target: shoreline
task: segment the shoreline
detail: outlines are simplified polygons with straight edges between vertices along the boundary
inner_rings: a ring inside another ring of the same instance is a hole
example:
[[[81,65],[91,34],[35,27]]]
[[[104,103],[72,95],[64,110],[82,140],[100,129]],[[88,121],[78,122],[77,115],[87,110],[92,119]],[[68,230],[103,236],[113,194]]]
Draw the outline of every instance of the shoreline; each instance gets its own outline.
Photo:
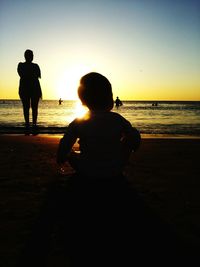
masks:
[[[196,135],[190,134],[191,135],[185,134],[147,134],[141,133],[141,138],[144,139],[186,139],[184,140],[192,139],[196,140],[200,139],[200,135]],[[35,136],[40,136],[56,138],[57,137],[61,139],[65,132],[59,132],[43,131],[45,132],[40,132]],[[11,131],[5,132],[1,132],[0,130],[0,137],[3,136],[24,136],[24,132],[23,131],[9,132]],[[31,134],[27,136],[34,136]]]

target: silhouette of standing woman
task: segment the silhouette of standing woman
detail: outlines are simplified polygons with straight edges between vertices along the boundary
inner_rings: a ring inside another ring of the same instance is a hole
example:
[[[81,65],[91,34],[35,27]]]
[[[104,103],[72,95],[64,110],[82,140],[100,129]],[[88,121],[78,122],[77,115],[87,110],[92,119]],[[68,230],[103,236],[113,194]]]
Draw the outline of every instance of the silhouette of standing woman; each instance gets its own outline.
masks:
[[[30,106],[32,109],[32,117],[33,133],[37,133],[38,129],[37,130],[37,125],[38,107],[39,99],[42,98],[42,93],[40,85],[39,78],[41,78],[41,72],[39,67],[38,64],[32,63],[33,59],[33,51],[29,50],[26,50],[24,54],[25,59],[24,63],[19,62],[17,70],[20,77],[19,90],[19,95],[23,105],[23,110],[25,122],[25,133],[28,134],[30,133],[30,129],[29,114]]]

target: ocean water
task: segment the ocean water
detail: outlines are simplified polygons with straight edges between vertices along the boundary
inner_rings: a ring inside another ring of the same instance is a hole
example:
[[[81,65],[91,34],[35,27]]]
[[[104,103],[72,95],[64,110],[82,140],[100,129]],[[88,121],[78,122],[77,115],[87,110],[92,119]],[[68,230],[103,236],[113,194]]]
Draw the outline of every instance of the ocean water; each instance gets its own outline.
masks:
[[[181,135],[200,136],[200,101],[160,101],[157,106],[153,106],[151,101],[123,101],[123,105],[118,108],[114,107],[112,111],[120,114],[130,121],[132,125],[139,129],[142,134],[158,134]],[[57,100],[42,100],[39,104],[38,126],[42,129],[46,129],[46,132],[63,132],[63,127],[65,128],[74,118],[81,115],[84,111],[82,106],[79,101],[64,101],[60,106]],[[24,121],[21,100],[0,100],[0,132],[2,133],[8,131],[12,132],[13,130],[24,126]],[[31,110],[30,112],[30,118],[31,116]]]

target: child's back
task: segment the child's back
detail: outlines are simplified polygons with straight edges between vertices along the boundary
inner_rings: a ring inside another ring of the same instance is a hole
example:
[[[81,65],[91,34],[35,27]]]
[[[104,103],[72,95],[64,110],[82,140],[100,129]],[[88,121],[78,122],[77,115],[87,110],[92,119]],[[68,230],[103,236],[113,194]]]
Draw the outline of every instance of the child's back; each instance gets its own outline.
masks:
[[[75,119],[69,126],[67,132],[61,141],[63,144],[67,143],[71,136],[76,137],[74,138],[79,139],[80,151],[79,164],[78,162],[76,168],[78,172],[86,176],[93,177],[99,176],[103,178],[103,177],[116,176],[121,175],[124,167],[123,138],[129,136],[132,140],[129,141],[130,149],[136,148],[139,144],[140,139],[138,131],[132,127],[130,123],[118,114],[113,112],[107,111],[91,111],[86,114],[82,119]]]

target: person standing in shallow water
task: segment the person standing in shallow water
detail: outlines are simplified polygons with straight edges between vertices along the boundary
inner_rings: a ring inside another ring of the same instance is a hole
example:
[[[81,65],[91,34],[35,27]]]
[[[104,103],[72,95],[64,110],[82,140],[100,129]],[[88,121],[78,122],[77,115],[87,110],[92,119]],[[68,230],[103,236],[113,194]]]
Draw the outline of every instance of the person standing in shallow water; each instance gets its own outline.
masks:
[[[115,101],[116,108],[119,108],[119,106],[122,106],[122,103],[118,96],[117,97]]]
[[[24,54],[25,60],[25,62],[21,62],[18,64],[17,71],[20,77],[19,88],[19,95],[23,105],[23,110],[25,122],[25,130],[26,134],[30,134],[30,130],[29,111],[31,106],[32,112],[32,118],[33,132],[36,133],[38,129],[37,128],[38,107],[39,99],[42,98],[42,93],[40,85],[39,78],[41,78],[41,73],[40,68],[38,64],[32,63],[33,59],[33,51],[29,50],[26,50]]]

